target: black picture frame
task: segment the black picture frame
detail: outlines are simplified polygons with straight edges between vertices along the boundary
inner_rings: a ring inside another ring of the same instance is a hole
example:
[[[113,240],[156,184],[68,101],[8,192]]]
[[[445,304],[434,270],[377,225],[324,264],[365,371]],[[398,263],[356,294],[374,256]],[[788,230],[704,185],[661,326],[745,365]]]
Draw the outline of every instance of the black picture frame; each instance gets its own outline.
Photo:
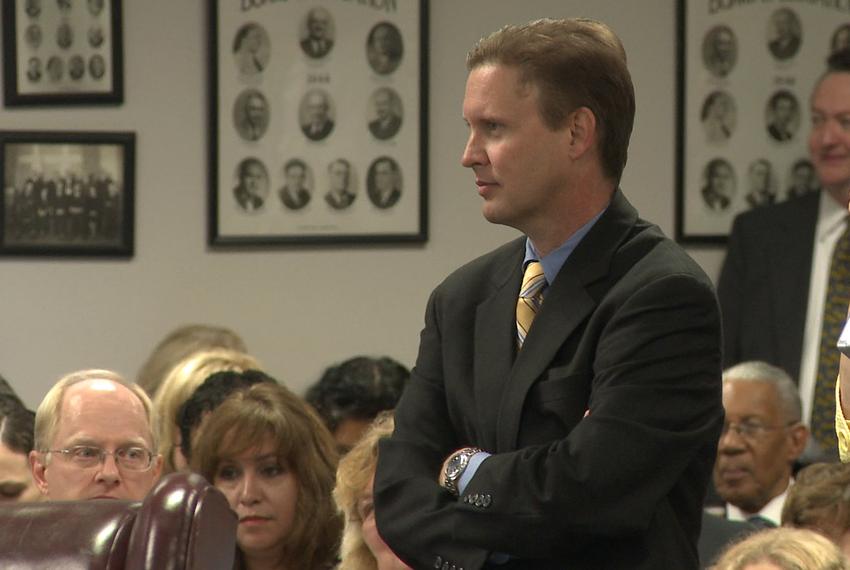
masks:
[[[713,0],[676,0],[677,37],[676,184],[675,233],[677,241],[687,244],[724,246],[736,215],[818,190],[817,178],[808,156],[809,97],[819,76],[826,70],[826,58],[842,41],[850,46],[850,15],[824,3],[720,2]]]
[[[134,244],[135,132],[88,132],[0,131],[0,178],[3,182],[3,198],[0,202],[0,256],[20,256],[133,257]]]
[[[427,174],[428,0],[399,0],[385,5],[395,10],[381,10],[358,3],[309,0],[296,3],[243,3],[233,0],[208,0],[209,60],[209,159],[208,244],[213,247],[359,243],[413,243],[427,241],[428,178]],[[249,108],[257,119],[249,128]]]
[[[122,15],[122,0],[2,0],[4,105],[8,107],[94,105],[116,105],[124,102]]]

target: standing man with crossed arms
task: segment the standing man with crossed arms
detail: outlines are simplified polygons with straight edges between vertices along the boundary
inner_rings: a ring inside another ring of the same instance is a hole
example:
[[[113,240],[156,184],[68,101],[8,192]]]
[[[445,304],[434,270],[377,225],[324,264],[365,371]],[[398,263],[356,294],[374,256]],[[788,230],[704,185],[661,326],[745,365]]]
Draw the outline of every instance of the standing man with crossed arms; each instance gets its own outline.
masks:
[[[412,568],[467,569],[696,569],[701,508],[722,424],[719,310],[711,283],[695,263],[655,226],[641,219],[618,187],[625,162],[634,113],[634,93],[621,40],[603,23],[578,19],[537,21],[523,26],[508,26],[478,42],[466,59],[469,71],[462,111],[470,131],[461,163],[472,170],[486,220],[519,229],[524,235],[453,272],[433,293],[427,307],[417,363],[397,410],[395,434],[381,445],[374,493],[378,528],[385,541]]]

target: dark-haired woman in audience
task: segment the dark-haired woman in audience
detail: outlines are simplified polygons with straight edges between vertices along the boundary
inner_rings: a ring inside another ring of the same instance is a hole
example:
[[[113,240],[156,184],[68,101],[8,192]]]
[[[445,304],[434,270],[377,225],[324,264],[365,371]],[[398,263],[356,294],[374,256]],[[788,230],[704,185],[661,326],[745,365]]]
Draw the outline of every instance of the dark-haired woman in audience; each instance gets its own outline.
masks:
[[[345,518],[345,526],[341,551],[341,561],[338,570],[410,570],[408,566],[396,556],[379,535],[376,526],[373,503],[373,490],[377,459],[379,441],[390,436],[395,428],[391,412],[382,412],[363,437],[340,462],[338,469],[334,497],[338,507]]]
[[[34,413],[26,409],[17,401],[13,401],[7,396],[0,396],[0,503],[12,501],[33,501],[39,498],[40,494],[32,479],[29,466],[28,455],[33,446]]]
[[[191,466],[225,494],[239,521],[237,536],[238,553],[235,568],[242,570],[321,570],[334,567],[342,525],[331,496],[334,481],[337,456],[333,439],[318,417],[301,399],[279,384],[262,383],[232,394],[210,415],[193,444]]]

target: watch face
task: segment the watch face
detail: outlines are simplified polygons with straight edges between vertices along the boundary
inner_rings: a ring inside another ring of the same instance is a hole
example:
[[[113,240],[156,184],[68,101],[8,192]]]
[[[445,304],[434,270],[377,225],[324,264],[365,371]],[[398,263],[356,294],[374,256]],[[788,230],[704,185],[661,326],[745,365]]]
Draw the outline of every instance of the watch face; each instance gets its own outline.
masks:
[[[448,464],[446,470],[446,475],[448,479],[455,479],[459,474],[463,468],[465,464],[464,458],[466,457],[461,454],[458,454],[451,459]]]

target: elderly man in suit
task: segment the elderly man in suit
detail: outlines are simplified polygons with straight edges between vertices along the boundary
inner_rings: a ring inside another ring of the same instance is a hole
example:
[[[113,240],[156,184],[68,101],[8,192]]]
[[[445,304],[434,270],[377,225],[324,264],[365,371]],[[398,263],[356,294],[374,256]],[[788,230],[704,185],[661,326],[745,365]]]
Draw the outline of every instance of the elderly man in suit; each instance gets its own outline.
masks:
[[[394,436],[381,443],[375,487],[376,522],[383,539],[412,568],[479,568],[500,563],[511,569],[696,569],[701,508],[722,424],[719,311],[711,282],[698,266],[655,226],[641,219],[619,188],[634,116],[634,93],[622,43],[606,25],[592,20],[545,20],[505,28],[479,41],[469,55],[463,116],[470,129],[461,163],[472,170],[486,220],[519,229],[524,235],[460,268],[435,289],[428,304],[415,370],[396,411]]]
[[[817,83],[810,98],[812,125],[808,141],[810,158],[823,190],[777,204],[744,213],[735,218],[718,284],[718,292],[723,315],[725,359],[727,366],[746,360],[762,360],[781,367],[797,380],[802,400],[803,416],[822,452],[837,456],[833,422],[835,402],[832,392],[838,369],[837,357],[832,359],[838,334],[829,332],[828,299],[833,298],[846,309],[847,299],[836,296],[846,292],[827,293],[830,272],[847,266],[842,256],[850,247],[847,206],[850,195],[850,137],[844,119],[850,112],[850,49],[830,55],[826,72]]]

